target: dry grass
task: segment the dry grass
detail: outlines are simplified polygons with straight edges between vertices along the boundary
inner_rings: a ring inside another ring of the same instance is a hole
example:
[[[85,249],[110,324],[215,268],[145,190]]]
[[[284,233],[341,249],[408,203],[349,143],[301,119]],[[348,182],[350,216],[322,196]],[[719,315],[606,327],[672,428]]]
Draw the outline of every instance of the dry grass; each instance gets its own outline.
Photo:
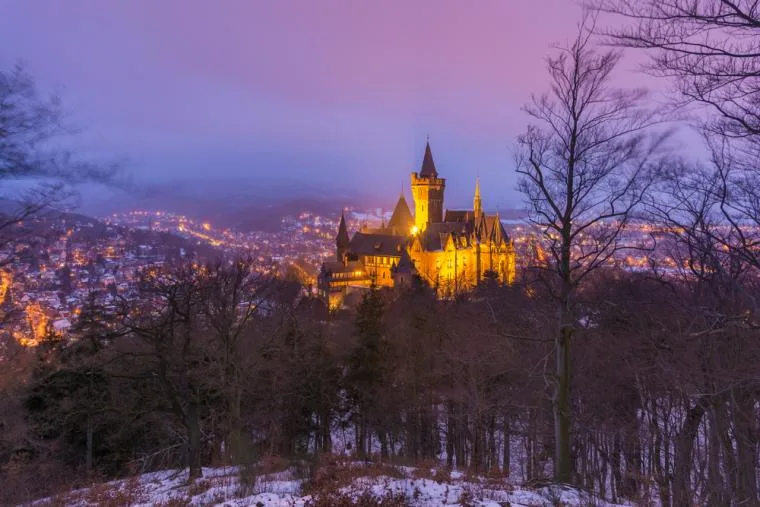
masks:
[[[463,507],[475,507],[474,501],[475,497],[475,494],[470,487],[466,486],[462,488],[462,490],[458,499],[458,503]]]
[[[143,487],[140,483],[139,478],[135,476],[119,484],[101,484],[91,487],[84,496],[84,500],[90,504],[107,507],[118,507],[127,506],[144,501],[145,492]]]
[[[404,464],[414,468],[412,474],[413,478],[418,479],[425,479],[434,480],[433,478],[440,468],[441,468],[440,463],[434,460],[420,460],[416,461],[408,461]]]
[[[311,474],[304,482],[302,493],[312,496],[306,503],[304,507],[374,507],[378,506],[391,507],[404,507],[411,504],[403,492],[392,491],[387,488],[381,493],[374,493],[370,490],[370,486],[365,486],[363,490],[357,491],[356,484],[360,479],[364,481],[380,478],[405,478],[403,472],[396,467],[387,464],[370,462],[360,463],[344,458],[328,455],[321,455],[312,465]]]
[[[276,481],[278,473],[289,471],[288,476],[302,479],[301,495],[308,496],[307,507],[381,506],[396,507],[409,505],[421,498],[424,480],[450,485],[461,481],[452,481],[451,470],[433,461],[410,463],[411,472],[395,464],[377,461],[357,461],[353,458],[322,453],[311,461],[291,461],[278,456],[269,456],[254,464],[230,470],[229,474],[201,478],[188,484],[157,506],[164,507],[188,507],[193,499],[208,505],[270,491],[267,481]],[[86,505],[112,507],[125,506],[146,501],[147,494],[138,477],[117,483],[95,485],[88,490],[58,495],[44,504],[51,507],[61,507],[76,502]],[[471,504],[473,500],[487,493],[513,489],[502,474],[494,473],[487,476],[468,476],[467,485],[460,498],[452,497],[463,505]],[[414,491],[399,492],[392,484],[392,479],[411,479]],[[214,495],[208,491],[213,488],[221,488]]]
[[[451,470],[448,468],[437,468],[434,472],[431,478],[433,480],[440,483],[451,483]]]
[[[238,470],[238,476],[239,482],[238,495],[243,496],[247,496],[258,493],[266,492],[267,486],[267,476],[283,472],[298,466],[298,462],[294,462],[283,457],[273,455],[269,455],[261,458],[258,462],[240,466]]]
[[[440,483],[451,483],[451,469],[441,465],[434,461],[425,461],[417,464],[413,464],[414,470],[411,475],[415,479],[426,479]]]
[[[118,507],[127,507],[145,501],[145,494],[144,487],[141,485],[138,477],[134,477],[116,484],[103,483],[94,485],[83,492],[71,492],[57,495],[51,498],[46,500],[40,504],[46,507],[61,507],[75,503],[83,503],[89,506]]]
[[[407,507],[411,505],[403,493],[398,492],[386,491],[381,494],[375,494],[368,490],[365,490],[359,494],[335,492],[325,492],[315,495],[303,505],[306,507]]]
[[[73,470],[63,469],[59,465],[47,462],[29,462],[11,459],[9,463],[4,465],[0,471],[0,505],[14,505],[27,503],[39,498],[48,497],[59,493],[72,491],[82,485],[77,483],[77,475]],[[50,505],[65,505],[65,503],[53,504],[51,501]]]
[[[188,507],[192,505],[192,497],[178,495],[170,498],[162,503],[156,504],[156,507]]]
[[[336,491],[351,485],[358,479],[370,479],[380,477],[405,478],[404,473],[396,467],[388,464],[371,462],[359,463],[340,457],[326,454],[320,456],[314,461],[308,478],[304,481],[303,488],[304,494],[314,494],[327,491]]]
[[[269,474],[283,472],[293,465],[292,461],[284,457],[280,456],[269,455],[261,458],[255,465],[256,470],[261,474]]]
[[[211,481],[208,479],[201,478],[201,479],[196,480],[189,484],[187,492],[188,496],[193,497],[204,493],[210,489],[213,485]]]

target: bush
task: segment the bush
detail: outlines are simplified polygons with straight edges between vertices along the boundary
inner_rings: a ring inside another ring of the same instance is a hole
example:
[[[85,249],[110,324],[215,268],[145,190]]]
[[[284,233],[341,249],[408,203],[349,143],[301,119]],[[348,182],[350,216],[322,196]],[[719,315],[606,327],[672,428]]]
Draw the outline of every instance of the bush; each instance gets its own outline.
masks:
[[[346,492],[337,492],[339,491],[325,493],[314,496],[304,504],[304,507],[409,507],[411,504],[402,492],[397,492],[387,491],[382,494],[377,495],[368,490],[365,490],[360,493]]]
[[[404,473],[394,466],[380,463],[360,463],[348,461],[344,458],[328,454],[324,454],[317,457],[311,464],[310,472],[302,487],[302,494],[316,495],[320,493],[337,491],[353,484],[356,479],[378,477],[404,478]]]

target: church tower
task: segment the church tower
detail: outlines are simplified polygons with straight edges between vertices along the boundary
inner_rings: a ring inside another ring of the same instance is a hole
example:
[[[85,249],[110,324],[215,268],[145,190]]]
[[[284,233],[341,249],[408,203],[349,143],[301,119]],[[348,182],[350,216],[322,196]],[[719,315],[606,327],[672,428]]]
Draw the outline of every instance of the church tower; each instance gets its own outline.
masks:
[[[411,174],[411,185],[415,208],[415,226],[418,231],[423,231],[429,223],[439,223],[443,221],[443,204],[445,185],[445,179],[439,177],[434,164],[430,146],[428,141],[426,148],[420,172]]]
[[[479,178],[476,179],[475,193],[473,203],[473,208],[474,216],[476,220],[478,224],[482,215],[482,202],[480,193],[479,182]]]
[[[347,253],[350,245],[350,240],[347,229],[343,212],[342,211],[339,227],[338,233],[336,239],[336,256],[338,261],[344,262]]]

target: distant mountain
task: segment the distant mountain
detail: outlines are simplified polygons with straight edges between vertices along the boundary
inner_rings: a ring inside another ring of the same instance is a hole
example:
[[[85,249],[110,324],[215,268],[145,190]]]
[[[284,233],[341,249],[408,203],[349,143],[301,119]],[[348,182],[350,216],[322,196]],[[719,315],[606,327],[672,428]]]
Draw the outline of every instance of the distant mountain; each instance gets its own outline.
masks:
[[[287,181],[270,182],[232,181],[212,181],[208,182],[180,182],[168,184],[155,184],[126,192],[103,191],[83,193],[81,210],[90,214],[102,216],[139,209],[152,210],[166,210],[209,221],[217,225],[236,228],[242,231],[260,230],[269,232],[278,230],[283,216],[309,211],[319,214],[337,214],[345,206],[365,208],[380,205],[381,201],[371,197],[359,196],[352,192],[326,191],[299,184],[289,185]]]
[[[501,219],[506,220],[518,220],[527,219],[529,216],[529,211],[522,209],[507,208],[503,209],[499,209],[498,212]]]
[[[380,208],[389,211],[395,206],[398,195],[371,196],[358,194],[355,190],[335,188],[324,189],[283,178],[271,177],[267,179],[182,180],[168,183],[154,183],[133,188],[128,191],[115,191],[101,188],[82,192],[82,209],[84,213],[101,216],[141,209],[173,211],[197,219],[207,220],[217,226],[233,228],[244,232],[257,231],[278,232],[283,217],[307,211],[322,215],[337,215],[343,207],[352,207],[362,210]],[[528,215],[520,209],[507,208],[498,210],[504,219],[522,219]]]
[[[282,218],[289,215],[296,215],[306,211],[321,215],[337,215],[344,206],[357,206],[358,202],[341,199],[320,199],[303,197],[298,199],[287,200],[271,203],[251,203],[238,209],[219,215],[217,219],[220,225],[245,232],[254,231],[276,232],[280,230]]]

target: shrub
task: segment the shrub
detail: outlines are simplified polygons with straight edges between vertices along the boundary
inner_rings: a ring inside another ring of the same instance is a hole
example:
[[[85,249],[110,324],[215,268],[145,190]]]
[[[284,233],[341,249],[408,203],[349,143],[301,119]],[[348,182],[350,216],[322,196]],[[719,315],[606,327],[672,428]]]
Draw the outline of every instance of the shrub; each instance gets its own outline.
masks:
[[[344,492],[332,492],[321,494],[314,496],[304,504],[304,507],[407,507],[411,505],[405,495],[401,492],[395,492],[387,491],[382,494],[377,495],[368,490],[365,490],[360,493]]]

